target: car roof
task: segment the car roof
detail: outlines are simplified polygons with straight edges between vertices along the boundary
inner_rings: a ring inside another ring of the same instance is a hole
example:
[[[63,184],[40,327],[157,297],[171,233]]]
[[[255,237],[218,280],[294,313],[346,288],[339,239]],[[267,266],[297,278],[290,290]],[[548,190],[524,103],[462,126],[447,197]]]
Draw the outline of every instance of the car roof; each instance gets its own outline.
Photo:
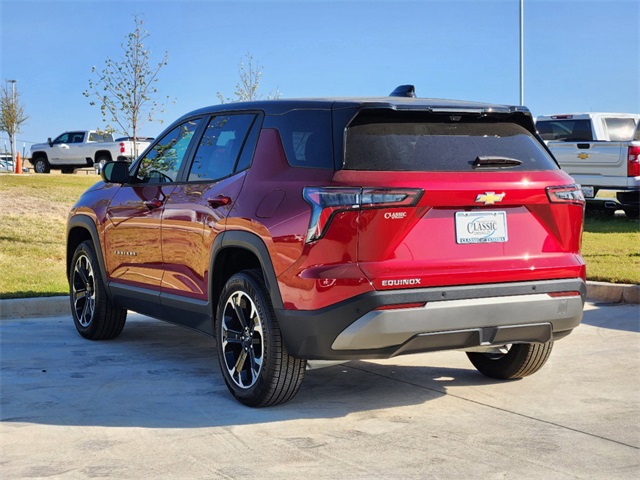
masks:
[[[399,110],[414,110],[485,113],[494,112],[499,113],[530,112],[526,107],[494,104],[456,100],[401,97],[330,97],[326,98],[311,98],[264,100],[245,102],[229,103],[211,106],[192,111],[182,117],[221,112],[243,111],[258,110],[263,111],[268,115],[281,115],[293,110],[302,109],[315,109],[322,110],[350,108],[381,108]]]

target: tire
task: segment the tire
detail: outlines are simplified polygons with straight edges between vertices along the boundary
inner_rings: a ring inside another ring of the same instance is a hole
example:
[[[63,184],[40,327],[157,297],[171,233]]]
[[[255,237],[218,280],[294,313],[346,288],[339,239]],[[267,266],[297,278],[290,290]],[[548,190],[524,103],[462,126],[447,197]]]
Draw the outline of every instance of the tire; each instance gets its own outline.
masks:
[[[61,168],[61,173],[64,174],[72,174],[76,173],[76,169],[72,167],[65,167]]]
[[[625,214],[629,219],[636,220],[640,217],[640,208],[636,207],[625,207],[624,210]]]
[[[37,173],[49,173],[50,171],[50,165],[46,157],[37,157],[37,158],[33,160],[34,172]]]
[[[504,352],[488,353],[468,352],[467,355],[470,361],[479,372],[489,377],[499,379],[519,379],[537,372],[546,362],[549,357],[554,343],[551,341],[543,344],[539,343],[515,344],[503,348]]]
[[[108,296],[106,291],[93,245],[91,241],[85,241],[78,246],[74,254],[69,275],[71,308],[75,326],[81,336],[93,340],[106,340],[116,338],[123,330],[126,320],[127,311],[113,304]]]
[[[226,282],[220,297],[216,314],[215,328],[219,365],[226,384],[232,394],[239,402],[252,407],[261,407],[280,404],[292,399],[298,391],[303,379],[306,366],[306,360],[296,358],[288,354],[282,340],[282,336],[264,280],[258,270],[245,270],[234,275]]]
[[[98,173],[100,173],[100,172],[104,166],[104,164],[111,160],[110,158],[105,156],[102,156],[97,159],[96,160],[95,165],[97,169]]]

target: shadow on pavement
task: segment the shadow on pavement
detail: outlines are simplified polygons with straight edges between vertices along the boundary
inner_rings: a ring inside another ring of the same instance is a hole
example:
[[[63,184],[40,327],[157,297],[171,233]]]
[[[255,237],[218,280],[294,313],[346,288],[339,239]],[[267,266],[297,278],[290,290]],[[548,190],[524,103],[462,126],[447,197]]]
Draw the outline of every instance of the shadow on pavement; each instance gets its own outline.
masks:
[[[76,332],[71,319],[62,317],[36,320],[6,321],[0,323],[2,347],[0,355],[2,367],[0,421],[57,425],[168,428],[189,428],[254,424],[304,418],[337,418],[359,411],[420,404],[436,399],[446,394],[446,386],[485,385],[494,382],[471,369],[437,368],[376,365],[374,373],[367,362],[357,361],[317,370],[308,370],[299,394],[290,402],[280,406],[262,409],[252,409],[241,405],[232,398],[220,374],[213,339],[172,325],[132,314],[122,335],[114,341],[93,342],[81,338]],[[420,381],[414,383],[394,379],[396,373],[407,373]]]
[[[593,304],[590,309],[586,309],[581,323],[602,328],[640,333],[640,306],[635,304],[629,305],[621,305],[601,304],[609,308],[604,309],[600,308],[599,304]],[[628,311],[635,312],[635,315],[627,315]]]

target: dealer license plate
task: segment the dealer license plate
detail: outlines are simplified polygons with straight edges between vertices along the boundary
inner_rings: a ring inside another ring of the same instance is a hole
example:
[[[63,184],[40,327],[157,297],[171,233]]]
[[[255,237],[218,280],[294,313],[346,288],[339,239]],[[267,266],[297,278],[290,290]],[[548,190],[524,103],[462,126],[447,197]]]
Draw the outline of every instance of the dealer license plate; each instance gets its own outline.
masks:
[[[594,187],[592,186],[583,186],[581,187],[584,197],[587,198],[593,198],[594,196]]]
[[[473,212],[456,212],[455,220],[456,228],[456,240],[458,244],[493,243],[507,242],[508,239],[506,211],[475,211]]]

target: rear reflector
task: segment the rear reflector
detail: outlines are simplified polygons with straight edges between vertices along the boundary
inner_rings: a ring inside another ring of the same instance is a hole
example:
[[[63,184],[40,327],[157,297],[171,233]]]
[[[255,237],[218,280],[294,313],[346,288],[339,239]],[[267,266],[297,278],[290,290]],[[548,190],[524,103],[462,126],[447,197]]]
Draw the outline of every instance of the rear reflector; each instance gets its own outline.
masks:
[[[406,303],[400,304],[386,305],[378,307],[373,310],[388,310],[401,309],[416,308],[420,308],[426,305],[426,302],[416,302],[412,303]]]
[[[548,187],[546,189],[549,200],[552,203],[568,203],[584,205],[585,199],[582,191],[579,185],[572,185]]]
[[[636,146],[629,146],[628,149],[627,176],[630,177],[640,176],[640,147]]]
[[[338,187],[304,187],[303,196],[306,202],[310,204],[312,208],[310,223],[306,238],[306,244],[315,241],[323,237],[334,216],[339,212],[362,209],[405,207],[416,205],[423,193],[422,189],[381,188]]]
[[[576,296],[580,296],[580,293],[577,291],[566,291],[562,292],[556,292],[548,293],[548,296],[553,297],[565,297]]]

